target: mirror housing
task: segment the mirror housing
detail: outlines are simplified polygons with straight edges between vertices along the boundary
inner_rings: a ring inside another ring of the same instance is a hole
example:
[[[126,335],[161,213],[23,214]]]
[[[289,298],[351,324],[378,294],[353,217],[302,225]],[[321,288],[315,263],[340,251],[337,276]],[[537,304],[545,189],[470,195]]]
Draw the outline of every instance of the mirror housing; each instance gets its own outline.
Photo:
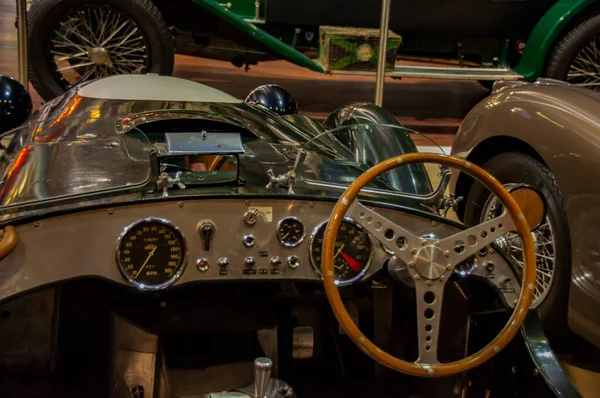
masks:
[[[25,122],[30,115],[32,110],[32,100],[26,88],[18,81],[8,76],[0,75],[0,133],[10,130],[19,126]]]

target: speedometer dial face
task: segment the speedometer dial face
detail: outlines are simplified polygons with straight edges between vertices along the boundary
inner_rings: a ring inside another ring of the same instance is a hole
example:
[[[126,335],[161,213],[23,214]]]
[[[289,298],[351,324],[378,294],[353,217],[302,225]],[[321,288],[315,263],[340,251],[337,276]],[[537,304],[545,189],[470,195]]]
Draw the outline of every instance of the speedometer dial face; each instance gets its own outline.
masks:
[[[281,219],[278,224],[276,233],[279,240],[284,246],[289,247],[295,247],[299,245],[304,239],[305,235],[305,229],[304,224],[297,218],[292,216]]]
[[[359,279],[363,276],[371,262],[372,254],[372,244],[367,232],[350,218],[346,218],[341,224],[338,233],[335,245],[334,254],[335,280],[338,285],[344,285],[349,284]],[[310,247],[311,253],[310,259],[313,267],[318,274],[322,276],[322,250],[324,234],[327,224],[326,222],[317,227],[312,234]]]
[[[118,241],[117,254],[117,262],[121,272],[130,283],[142,290],[157,290],[168,286],[176,281],[182,273],[186,263],[186,242],[178,227],[166,220],[158,218],[148,218],[136,222],[125,228]]]

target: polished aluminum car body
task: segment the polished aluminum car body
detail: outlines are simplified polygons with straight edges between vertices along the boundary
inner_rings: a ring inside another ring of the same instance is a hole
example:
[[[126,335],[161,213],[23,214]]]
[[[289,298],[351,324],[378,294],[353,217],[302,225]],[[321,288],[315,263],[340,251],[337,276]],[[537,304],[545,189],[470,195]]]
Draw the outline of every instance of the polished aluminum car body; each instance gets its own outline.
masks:
[[[529,155],[545,164],[554,176],[562,197],[568,220],[572,257],[568,318],[571,329],[600,347],[600,315],[597,308],[600,303],[600,262],[598,244],[598,236],[600,217],[600,186],[597,182],[600,171],[598,160],[600,153],[600,95],[595,92],[548,79],[542,79],[533,84],[498,82],[491,95],[478,104],[465,118],[453,144],[452,155],[468,159],[477,164],[482,164],[498,154],[509,152],[518,152]],[[461,176],[453,176],[450,190],[466,199],[469,188],[468,179]]]
[[[313,362],[328,365],[338,360],[368,376],[362,361],[339,359],[349,351],[340,344],[338,354],[319,346],[320,341],[341,336],[324,293],[319,263],[324,249],[304,237],[330,219],[336,202],[354,180],[369,174],[365,170],[396,154],[396,167],[377,175],[363,188],[348,213],[361,228],[347,228],[346,238],[335,239],[337,261],[334,271],[323,273],[344,289],[350,307],[357,307],[356,322],[380,316],[374,329],[385,332],[387,343],[403,343],[404,332],[392,334],[392,305],[404,300],[391,290],[410,292],[421,306],[419,342],[418,355],[425,363],[448,362],[465,356],[473,332],[469,310],[472,301],[502,317],[512,312],[522,293],[515,264],[492,244],[512,223],[506,214],[471,230],[441,215],[452,206],[445,194],[450,169],[433,169],[441,182],[434,185],[424,164],[401,164],[402,155],[418,151],[408,133],[387,111],[368,103],[342,106],[322,124],[294,111],[274,112],[262,104],[241,100],[199,84],[170,77],[133,75],[111,77],[79,86],[43,106],[14,135],[0,162],[0,294],[0,314],[10,313],[10,319],[2,318],[3,337],[0,341],[0,365],[30,370],[31,364],[57,364],[59,371],[48,370],[56,386],[76,389],[72,396],[128,396],[143,388],[159,397],[200,396],[213,391],[230,391],[253,382],[246,372],[252,366],[230,367],[258,353],[273,358],[273,370],[303,396],[314,396],[315,367],[290,369],[288,360],[314,353]],[[443,290],[454,290],[445,307],[453,310],[453,317],[441,317]],[[255,367],[254,387],[259,391],[269,375],[260,372],[262,360]],[[107,358],[82,365],[72,355],[96,358],[108,353]],[[473,300],[459,285],[482,288]],[[453,342],[438,354],[437,345],[449,336]],[[294,220],[281,236],[282,220]],[[468,272],[454,272],[453,265],[466,265]],[[475,257],[493,267],[474,266]],[[30,349],[33,332],[40,349]],[[95,381],[73,386],[72,379]],[[420,288],[435,290],[434,300]],[[47,396],[66,396],[48,388]],[[217,363],[219,370],[219,378],[209,369]],[[277,339],[294,345],[285,350]],[[481,331],[492,338],[499,330]],[[287,386],[274,380],[272,386]]]
[[[157,148],[138,132],[141,125],[182,122],[166,128],[194,128],[194,120],[212,128],[240,133],[247,149],[240,166],[240,174],[247,183],[230,186],[203,186],[200,192],[193,189],[170,192],[170,195],[217,194],[245,195],[250,194],[287,194],[286,190],[265,188],[269,182],[269,169],[274,176],[285,173],[294,165],[297,149],[328,129],[299,113],[281,117],[259,106],[246,103],[206,86],[180,79],[156,76],[116,76],[81,86],[46,104],[18,131],[3,157],[0,202],[4,220],[14,210],[22,214],[24,208],[48,207],[49,202],[60,204],[74,201],[78,207],[87,199],[103,198],[101,202],[108,203],[137,198],[154,184],[150,153]],[[378,128],[376,124],[389,121],[392,116],[372,105],[345,107],[330,125],[341,130],[355,123],[354,118],[369,115],[369,123],[352,129],[352,135],[365,149],[355,154],[334,137],[323,135],[304,151],[306,158],[297,168],[298,178],[294,188],[297,195],[335,196],[365,168],[359,164],[373,164],[396,153],[416,152],[416,147],[405,131],[396,123],[397,129]],[[393,201],[392,187],[417,196],[431,194],[431,185],[423,166],[410,166],[391,175],[389,182],[374,182],[373,187]],[[377,137],[388,138],[384,143],[372,142],[372,132],[381,129]]]

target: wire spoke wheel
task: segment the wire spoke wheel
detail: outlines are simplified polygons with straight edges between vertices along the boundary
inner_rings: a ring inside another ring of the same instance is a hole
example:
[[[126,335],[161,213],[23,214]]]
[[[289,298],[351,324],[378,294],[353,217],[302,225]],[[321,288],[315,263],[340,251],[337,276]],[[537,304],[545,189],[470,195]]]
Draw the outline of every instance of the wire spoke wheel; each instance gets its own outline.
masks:
[[[600,37],[594,37],[578,49],[572,60],[566,75],[566,81],[574,85],[584,87],[595,90],[600,90]]]
[[[536,282],[534,290],[534,298],[532,303],[532,307],[536,307],[543,302],[549,292],[553,282],[555,267],[555,241],[552,224],[547,214],[542,223],[535,229],[531,232],[534,243],[536,255]],[[496,242],[514,261],[521,268],[517,271],[522,271],[523,267],[523,251],[518,234],[510,232],[498,239]],[[481,221],[483,222],[498,216],[503,210],[501,204],[496,196],[491,196],[485,204],[481,216]],[[516,186],[515,184],[504,184],[505,188],[510,189]]]
[[[55,71],[60,75],[62,86],[66,89],[85,81],[118,74],[145,73],[149,68],[150,55],[147,41],[138,25],[126,14],[108,6],[102,5],[87,5],[70,11],[61,19],[57,28],[49,38],[50,53]]]

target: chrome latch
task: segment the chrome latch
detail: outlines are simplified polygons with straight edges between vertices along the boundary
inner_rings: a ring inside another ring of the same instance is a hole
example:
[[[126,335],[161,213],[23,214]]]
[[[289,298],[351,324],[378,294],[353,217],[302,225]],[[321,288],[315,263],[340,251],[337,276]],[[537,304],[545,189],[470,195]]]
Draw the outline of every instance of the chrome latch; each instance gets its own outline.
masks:
[[[303,148],[298,148],[297,153],[294,164],[287,173],[281,174],[277,176],[274,173],[272,169],[270,169],[267,171],[270,181],[266,186],[266,189],[270,189],[274,186],[288,189],[288,194],[294,194],[293,188],[296,178],[296,170],[301,162],[303,162],[307,154],[301,149]]]
[[[462,196],[456,197],[453,195],[449,195],[451,196],[444,196],[441,208],[443,213],[443,216],[446,217],[449,210],[451,210],[451,209],[455,212],[457,211],[458,207],[458,205],[462,202],[464,198]]]
[[[174,177],[172,177],[166,172],[161,173],[158,179],[157,184],[157,188],[162,191],[162,197],[168,197],[168,189],[176,185],[181,189],[186,189],[186,185],[181,182],[182,171],[176,172]]]
[[[286,173],[282,174],[276,176],[271,168],[267,172],[270,181],[265,188],[270,190],[274,186],[288,189],[288,194],[294,194],[293,187],[295,180],[295,171],[291,170]]]

